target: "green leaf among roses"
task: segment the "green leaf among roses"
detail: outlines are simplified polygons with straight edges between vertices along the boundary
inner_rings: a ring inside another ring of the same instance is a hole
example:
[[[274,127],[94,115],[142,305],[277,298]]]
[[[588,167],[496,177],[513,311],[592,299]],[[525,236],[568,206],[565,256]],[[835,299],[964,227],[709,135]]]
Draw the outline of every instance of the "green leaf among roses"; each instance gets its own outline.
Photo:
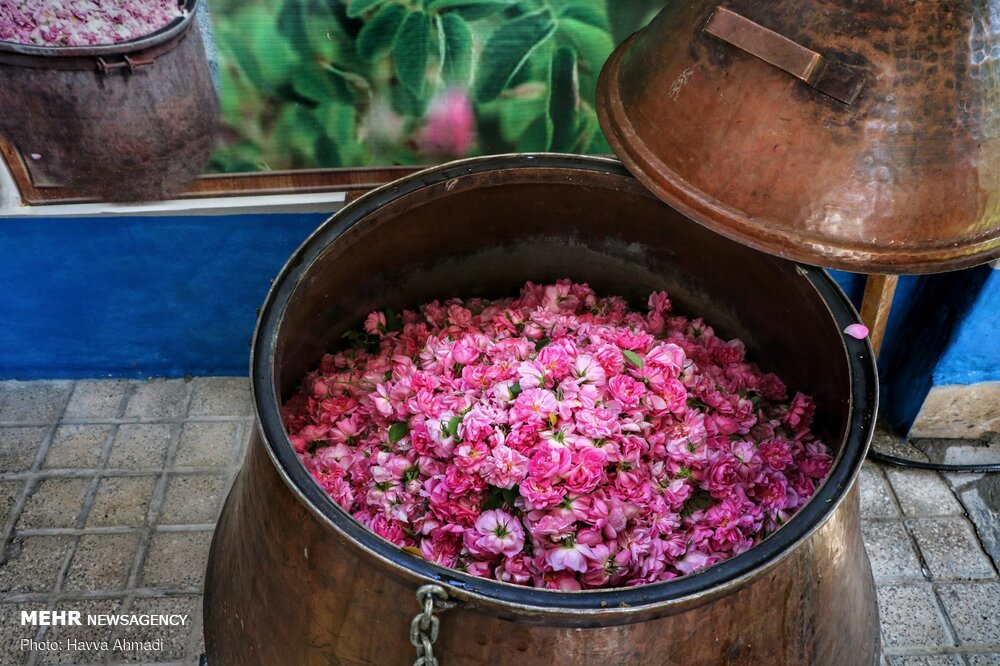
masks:
[[[488,490],[487,497],[482,507],[483,512],[484,511],[497,509],[505,505],[511,508],[515,508],[515,502],[519,495],[519,487],[516,485],[509,489],[506,489],[493,486],[489,486]]]
[[[388,430],[388,438],[390,443],[396,443],[399,441],[409,433],[409,428],[407,424],[402,422],[398,422],[391,425]]]
[[[644,365],[644,361],[639,355],[634,352],[630,350],[622,350],[622,353],[626,360],[634,366],[641,369]]]
[[[709,508],[714,502],[713,497],[706,491],[700,488],[696,488],[689,499],[685,503],[680,513],[681,517],[686,517],[696,512]]]
[[[444,423],[442,429],[449,437],[457,437],[457,430],[463,419],[461,415],[454,415],[445,425]]]

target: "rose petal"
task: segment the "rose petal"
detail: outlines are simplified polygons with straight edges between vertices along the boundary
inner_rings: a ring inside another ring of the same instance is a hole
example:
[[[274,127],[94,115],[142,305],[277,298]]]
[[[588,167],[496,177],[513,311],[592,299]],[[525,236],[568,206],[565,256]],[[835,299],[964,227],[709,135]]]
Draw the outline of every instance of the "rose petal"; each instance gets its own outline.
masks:
[[[869,329],[864,325],[859,323],[855,323],[848,326],[844,329],[844,333],[856,339],[861,340],[865,339],[869,333]]]

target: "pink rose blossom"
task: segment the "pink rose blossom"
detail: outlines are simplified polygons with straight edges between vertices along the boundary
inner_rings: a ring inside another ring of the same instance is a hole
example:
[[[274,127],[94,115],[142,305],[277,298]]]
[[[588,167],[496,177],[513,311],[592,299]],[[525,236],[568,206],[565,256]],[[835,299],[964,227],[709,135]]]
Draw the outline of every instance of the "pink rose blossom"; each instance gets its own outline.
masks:
[[[586,446],[573,451],[571,468],[563,474],[566,487],[570,492],[583,494],[588,493],[597,488],[605,475],[605,466],[607,462],[607,456],[601,449]]]
[[[613,411],[604,407],[598,407],[593,409],[581,409],[576,413],[578,430],[585,435],[600,439],[609,438],[620,426],[618,419],[619,414],[617,410]]]
[[[522,421],[545,421],[557,408],[557,402],[554,396],[549,390],[534,388],[522,392],[515,401],[512,413],[515,420]]]
[[[542,445],[537,451],[530,461],[528,469],[533,478],[541,480],[547,480],[564,476],[568,474],[573,464],[573,457],[571,452],[566,446],[556,445]]]
[[[479,548],[495,554],[500,554],[511,557],[521,552],[524,545],[524,531],[519,521],[509,514],[500,510],[484,511],[475,522],[475,529],[481,535],[476,543]]]
[[[528,509],[544,509],[558,504],[565,495],[567,489],[563,486],[554,485],[545,480],[539,480],[529,476],[520,486],[520,495]]]
[[[519,452],[505,445],[500,445],[493,448],[480,469],[480,473],[490,484],[499,488],[509,489],[520,482],[527,476],[529,459]]]
[[[608,381],[608,390],[612,397],[625,409],[630,409],[638,406],[639,402],[645,393],[645,386],[640,382],[626,375],[617,375]]]
[[[556,571],[570,570],[582,573],[586,571],[588,556],[594,556],[593,550],[588,546],[578,543],[573,543],[571,539],[564,543],[545,552],[545,561]]]

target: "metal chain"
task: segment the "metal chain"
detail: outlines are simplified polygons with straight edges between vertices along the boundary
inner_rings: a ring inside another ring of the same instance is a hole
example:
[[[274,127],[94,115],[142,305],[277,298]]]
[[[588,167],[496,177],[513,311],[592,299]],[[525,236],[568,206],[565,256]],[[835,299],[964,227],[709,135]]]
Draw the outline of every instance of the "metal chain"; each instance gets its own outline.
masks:
[[[412,619],[410,630],[410,642],[416,649],[417,657],[412,666],[441,666],[438,660],[433,653],[433,643],[437,640],[440,627],[440,619],[434,614],[436,601],[443,602],[447,600],[448,596],[446,591],[442,586],[430,584],[420,587],[415,594],[423,610]]]

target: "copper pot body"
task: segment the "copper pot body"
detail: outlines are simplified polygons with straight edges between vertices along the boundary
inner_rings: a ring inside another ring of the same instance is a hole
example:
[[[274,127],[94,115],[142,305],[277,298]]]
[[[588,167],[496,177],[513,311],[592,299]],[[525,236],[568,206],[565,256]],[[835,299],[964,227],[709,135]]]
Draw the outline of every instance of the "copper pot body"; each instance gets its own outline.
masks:
[[[206,578],[205,629],[209,663],[214,666],[259,664],[394,665],[413,662],[409,623],[419,609],[414,594],[419,586],[435,582],[449,593],[434,654],[445,664],[549,665],[593,664],[786,664],[875,666],[880,656],[878,615],[870,566],[861,539],[856,478],[870,437],[878,394],[869,344],[844,337],[840,331],[857,316],[825,273],[749,249],[703,229],[652,196],[615,161],[574,156],[528,155],[469,160],[432,169],[378,189],[339,212],[311,236],[283,269],[265,303],[255,337],[252,369],[258,428],[216,530]],[[512,294],[526,280],[545,281],[561,277],[587,281],[600,293],[617,293],[639,304],[655,289],[667,288],[678,311],[701,314],[722,333],[743,338],[753,358],[817,399],[817,428],[838,455],[830,477],[813,498],[783,529],[750,551],[699,573],[662,584],[594,592],[564,593],[524,588],[467,576],[416,558],[366,531],[322,493],[296,459],[280,423],[278,405],[335,342],[373,308],[413,306],[436,297]]]
[[[111,201],[138,201],[170,198],[197,177],[214,147],[220,107],[202,40],[194,15],[199,0],[187,0],[188,15],[154,34],[114,45],[87,47],[39,47],[0,42],[0,131],[47,181],[63,187],[75,198]]]

